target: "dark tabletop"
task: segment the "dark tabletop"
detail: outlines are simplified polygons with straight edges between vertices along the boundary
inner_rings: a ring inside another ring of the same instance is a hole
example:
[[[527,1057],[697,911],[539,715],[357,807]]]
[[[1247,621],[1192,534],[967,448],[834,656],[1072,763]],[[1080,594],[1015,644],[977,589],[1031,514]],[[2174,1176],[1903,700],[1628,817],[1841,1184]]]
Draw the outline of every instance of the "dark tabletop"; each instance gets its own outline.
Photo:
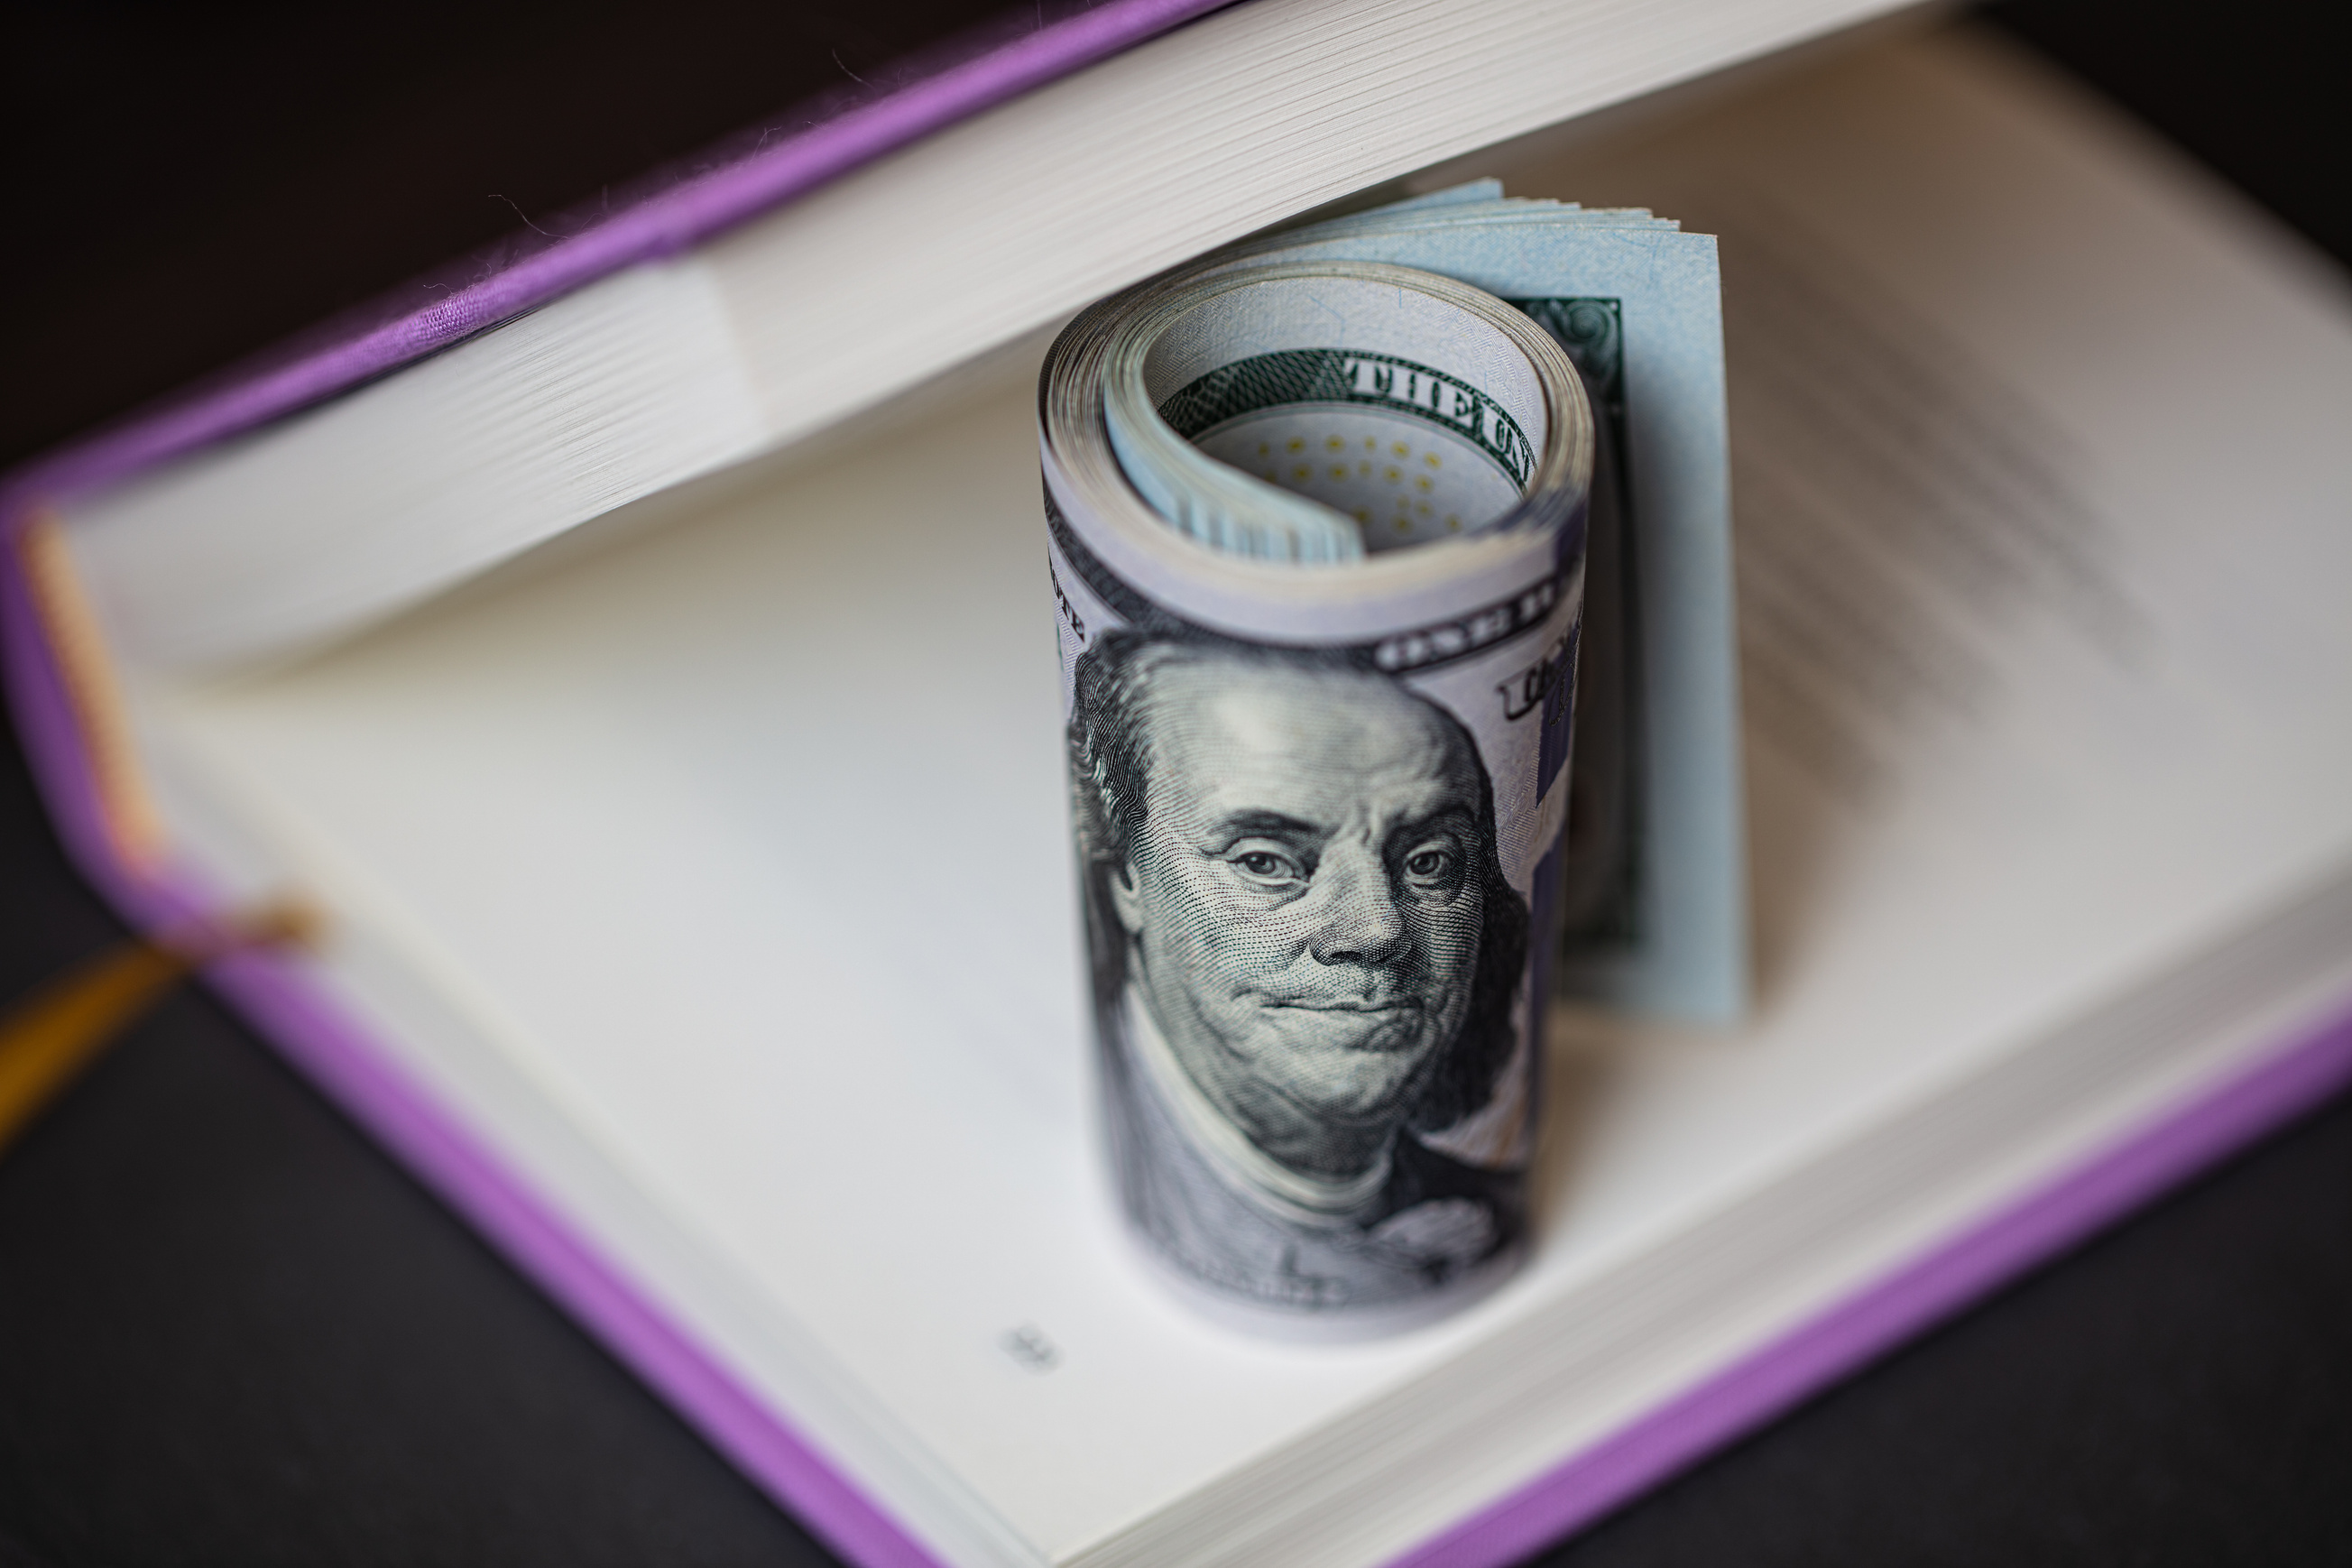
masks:
[[[813,1542],[205,994],[187,993],[142,1024],[0,1163],[0,1563],[829,1563]],[[0,257],[0,458],[8,462],[532,218],[576,205],[616,184],[993,9],[969,0],[809,5],[722,0],[435,7],[74,4],[15,5],[0,26],[0,111],[9,222]],[[1539,1559],[1546,1564],[2352,1563],[2352,1101],[2344,1099]],[[2352,259],[2345,49],[2327,6],[2022,0],[1994,16],[2131,108],[2340,260]],[[0,752],[0,1001],[118,938],[119,928],[60,859],[11,740]]]

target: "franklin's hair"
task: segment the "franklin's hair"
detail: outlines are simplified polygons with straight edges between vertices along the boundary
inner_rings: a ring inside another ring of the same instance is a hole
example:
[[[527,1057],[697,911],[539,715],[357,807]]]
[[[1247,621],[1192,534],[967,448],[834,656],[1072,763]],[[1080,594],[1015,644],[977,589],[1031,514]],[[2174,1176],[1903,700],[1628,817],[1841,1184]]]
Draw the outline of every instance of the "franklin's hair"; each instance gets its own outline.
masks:
[[[1150,689],[1160,670],[1172,665],[1212,659],[1394,679],[1352,656],[1328,650],[1275,648],[1195,633],[1139,632],[1123,629],[1106,633],[1078,658],[1068,743],[1073,813],[1082,865],[1083,900],[1097,1016],[1112,1016],[1126,987],[1128,934],[1119,921],[1106,882],[1125,862],[1145,820],[1150,761],[1147,715]],[[1443,1130],[1487,1103],[1515,1047],[1514,1010],[1528,950],[1530,919],[1527,903],[1504,878],[1499,865],[1491,781],[1469,733],[1451,713],[1416,695],[1460,740],[1475,773],[1477,790],[1476,868],[1485,887],[1485,914],[1469,1002],[1458,1036],[1440,1052],[1405,1124],[1421,1132]]]

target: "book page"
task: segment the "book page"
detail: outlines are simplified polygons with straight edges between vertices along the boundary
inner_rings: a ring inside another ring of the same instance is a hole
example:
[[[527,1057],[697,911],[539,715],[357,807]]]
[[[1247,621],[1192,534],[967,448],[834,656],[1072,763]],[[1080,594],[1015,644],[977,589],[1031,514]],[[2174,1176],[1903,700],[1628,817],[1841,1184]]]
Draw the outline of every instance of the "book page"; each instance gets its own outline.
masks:
[[[500,308],[537,307],[376,382],[348,387],[320,361],[300,366],[342,394],[108,489],[58,497],[110,637],[152,665],[217,672],[297,656],[423,602],[633,500],[810,437],[1158,269],[1443,157],[1870,17],[1895,0],[1785,0],[1747,7],[1695,1],[1684,16],[1629,5],[1487,4],[1474,20],[1434,0],[1299,0],[1278,6],[1227,6],[1073,73],[1037,82],[946,132],[896,144],[913,100],[898,96],[861,110],[891,155],[846,168],[765,213],[745,213],[734,178],[677,188],[591,242],[592,253],[636,262],[551,300],[527,283]],[[729,208],[744,220],[712,235],[706,225]],[[666,231],[656,244],[635,221],[650,216]]]
[[[1826,1300],[1725,1301],[1711,1338],[1625,1358],[1614,1384],[1512,1404],[1549,1363],[1611,1332],[1593,1291],[1708,1215],[1834,1159],[1869,1130],[2206,950],[2352,864],[2352,622],[2339,608],[2351,567],[2352,314],[2337,278],[2016,62],[1965,37],[1894,43],[1616,144],[1515,148],[1480,164],[1524,194],[1648,205],[1723,236],[1761,960],[1759,1018],[1743,1032],[1639,1031],[1583,1020],[1560,1049],[1549,1194],[1530,1269],[1469,1314],[1407,1338],[1333,1350],[1255,1342],[1189,1315],[1127,1249],[1111,1215],[1088,1102],[1029,381],[1024,374],[858,447],[752,473],[689,521],[495,595],[438,607],[267,679],[143,693],[146,732],[474,1031],[456,1046],[395,1038],[413,1066],[618,1257],[653,1257],[639,1226],[688,1240],[717,1286],[650,1277],[646,1288],[782,1405],[790,1381],[759,1349],[786,1344],[841,1400],[814,1435],[901,1508],[921,1488],[1003,1528],[957,1560],[1128,1561],[1181,1515],[1202,1539],[1359,1483],[1361,1499],[1280,1554],[1237,1534],[1193,1561],[1351,1562],[1394,1554]],[[630,1219],[517,1130],[549,1109],[651,1216]],[[2014,1194],[2012,1168],[1987,1156],[1985,1179],[1888,1232],[1910,1247]],[[855,1426],[917,1454],[913,1481],[856,1457]],[[2086,1116],[2084,1137],[2182,1089],[2178,1074]],[[1378,1415],[1391,1441],[1318,1449]],[[1474,1372],[1481,1345],[1514,1349],[1508,1376]],[[353,1004],[393,1016],[383,991],[344,976]]]

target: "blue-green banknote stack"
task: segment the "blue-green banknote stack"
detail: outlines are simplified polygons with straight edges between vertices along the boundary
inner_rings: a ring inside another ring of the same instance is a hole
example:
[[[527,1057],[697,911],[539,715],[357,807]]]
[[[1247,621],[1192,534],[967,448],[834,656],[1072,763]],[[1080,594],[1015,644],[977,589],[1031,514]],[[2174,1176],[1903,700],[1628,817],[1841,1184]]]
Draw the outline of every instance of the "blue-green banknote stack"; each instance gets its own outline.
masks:
[[[1554,994],[1705,1018],[1739,1011],[1745,973],[1719,295],[1714,241],[1643,213],[1507,199],[1485,182],[1234,246],[1097,304],[1056,340],[1041,376],[1041,439],[1081,885],[1109,1141],[1123,1205],[1147,1251],[1202,1300],[1259,1327],[1334,1335],[1402,1328],[1463,1303],[1507,1276],[1526,1249],[1546,1016]]]

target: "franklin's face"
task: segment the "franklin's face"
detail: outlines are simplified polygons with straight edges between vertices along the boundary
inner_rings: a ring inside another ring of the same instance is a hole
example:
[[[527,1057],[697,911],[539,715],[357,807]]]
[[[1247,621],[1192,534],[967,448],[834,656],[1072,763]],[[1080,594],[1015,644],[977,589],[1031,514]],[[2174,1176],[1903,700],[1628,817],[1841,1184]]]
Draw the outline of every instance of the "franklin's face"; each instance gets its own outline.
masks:
[[[1359,1148],[1399,1121],[1433,1058],[1454,1041],[1467,1013],[1485,915],[1477,771],[1464,737],[1433,710],[1382,677],[1211,656],[1176,660],[1155,672],[1144,700],[1149,762],[1144,825],[1112,889],[1147,1004],[1187,1072],[1219,1108],[1271,1154],[1308,1169],[1346,1167],[1339,1145]]]

